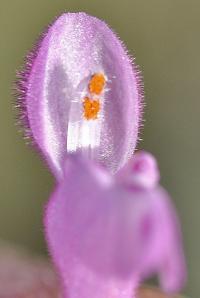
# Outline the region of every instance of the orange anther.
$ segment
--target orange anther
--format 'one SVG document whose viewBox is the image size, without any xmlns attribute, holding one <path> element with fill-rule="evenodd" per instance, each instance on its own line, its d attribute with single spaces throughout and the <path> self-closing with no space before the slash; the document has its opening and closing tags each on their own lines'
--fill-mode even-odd
<svg viewBox="0 0 200 298">
<path fill-rule="evenodd" d="M 99 95 L 103 90 L 105 86 L 106 81 L 105 76 L 101 73 L 98 73 L 94 74 L 89 82 L 88 88 L 91 94 L 94 94 Z"/>
<path fill-rule="evenodd" d="M 97 119 L 98 114 L 100 110 L 100 104 L 99 100 L 93 100 L 88 97 L 85 97 L 83 101 L 84 117 L 88 120 L 93 120 Z"/>
</svg>

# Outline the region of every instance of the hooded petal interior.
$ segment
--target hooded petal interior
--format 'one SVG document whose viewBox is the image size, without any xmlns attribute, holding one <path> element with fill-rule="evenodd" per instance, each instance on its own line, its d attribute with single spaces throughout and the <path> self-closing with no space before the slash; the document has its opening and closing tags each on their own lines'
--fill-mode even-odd
<svg viewBox="0 0 200 298">
<path fill-rule="evenodd" d="M 61 176 L 62 162 L 66 152 L 74 152 L 78 151 L 97 160 L 108 168 L 112 173 L 117 171 L 131 155 L 135 147 L 138 133 L 140 102 L 140 97 L 138 81 L 138 73 L 129 58 L 124 47 L 117 37 L 105 23 L 94 17 L 89 16 L 84 13 L 68 13 L 62 15 L 52 24 L 41 42 L 32 64 L 31 70 L 27 80 L 26 93 L 26 106 L 30 127 L 33 137 L 45 156 L 56 176 Z M 99 90 L 99 85 L 94 88 L 89 88 L 93 75 L 103 75 L 106 84 Z M 90 110 L 90 118 L 84 118 L 84 110 L 83 103 L 86 97 L 91 101 Z M 91 111 L 94 111 L 93 101 L 98 101 L 99 112 L 96 111 L 96 117 L 91 117 Z"/>
</svg>

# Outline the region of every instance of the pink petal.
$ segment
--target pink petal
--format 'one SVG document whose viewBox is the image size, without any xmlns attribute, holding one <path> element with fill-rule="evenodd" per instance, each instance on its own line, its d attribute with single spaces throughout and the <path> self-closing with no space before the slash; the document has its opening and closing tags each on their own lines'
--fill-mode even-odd
<svg viewBox="0 0 200 298">
<path fill-rule="evenodd" d="M 143 229 L 146 234 L 146 229 L 151 236 L 148 240 L 144 235 L 145 243 L 142 250 L 142 240 L 141 243 L 141 252 L 139 261 L 141 270 L 141 275 L 143 278 L 148 276 L 153 273 L 157 273 L 162 287 L 167 292 L 179 292 L 185 283 L 186 279 L 186 268 L 181 236 L 180 225 L 176 215 L 175 210 L 166 191 L 160 187 L 158 187 L 154 190 L 149 192 L 146 199 L 151 200 L 151 206 L 152 210 L 150 215 L 151 221 L 149 225 L 149 218 Z"/>
<path fill-rule="evenodd" d="M 172 216 L 174 212 L 164 191 L 158 187 L 143 189 L 133 189 L 125 187 L 102 169 L 87 160 L 73 155 L 66 161 L 64 178 L 58 185 L 47 206 L 45 220 L 46 234 L 50 252 L 61 276 L 66 297 L 75 297 L 88 298 L 121 297 L 132 298 L 133 291 L 140 280 L 154 273 L 161 273 L 162 284 L 166 290 L 175 290 L 180 286 L 184 272 L 184 260 L 182 254 L 178 255 L 180 239 L 176 237 L 177 223 Z M 168 270 L 166 263 L 172 265 L 174 261 L 175 266 Z"/>
<path fill-rule="evenodd" d="M 131 159 L 122 170 L 118 172 L 119 181 L 120 183 L 120 180 L 126 185 L 130 187 L 141 188 L 154 188 L 157 186 L 160 179 L 160 175 L 158 167 L 157 162 L 153 155 L 147 152 L 143 151 L 140 151 L 135 153 L 133 157 Z"/>
<path fill-rule="evenodd" d="M 163 289 L 167 292 L 176 292 L 181 290 L 186 281 L 186 266 L 182 244 L 181 227 L 169 197 L 167 193 L 163 189 L 161 195 L 163 199 L 160 203 L 162 204 L 161 216 L 163 223 L 163 230 L 160 224 L 160 233 L 163 233 L 163 239 L 159 239 L 162 243 L 163 247 L 163 254 L 159 270 L 160 283 L 161 283 Z"/>
<path fill-rule="evenodd" d="M 22 98 L 24 111 L 23 116 L 27 118 L 28 125 L 32 135 L 57 178 L 62 176 L 62 162 L 66 153 L 79 151 L 99 161 L 113 173 L 123 166 L 135 149 L 137 139 L 141 105 L 141 96 L 138 71 L 129 58 L 125 48 L 113 32 L 103 21 L 83 13 L 68 13 L 60 16 L 49 28 L 47 32 L 43 37 L 34 55 L 28 62 L 28 69 L 23 78 L 25 82 L 21 81 L 19 85 L 22 92 Z M 106 80 L 105 88 L 98 97 L 100 101 L 100 110 L 97 120 L 86 120 L 83 116 L 83 99 L 87 96 L 94 96 L 88 93 L 88 84 L 95 73 L 102 73 Z"/>
</svg>

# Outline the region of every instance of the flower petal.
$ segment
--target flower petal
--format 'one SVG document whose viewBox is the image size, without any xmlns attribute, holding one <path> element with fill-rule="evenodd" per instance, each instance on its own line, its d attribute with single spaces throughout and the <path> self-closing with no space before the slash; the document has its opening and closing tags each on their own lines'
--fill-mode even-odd
<svg viewBox="0 0 200 298">
<path fill-rule="evenodd" d="M 159 277 L 162 288 L 167 292 L 177 292 L 181 290 L 186 281 L 186 266 L 184 254 L 182 244 L 181 227 L 172 204 L 168 195 L 163 189 L 161 195 L 163 199 L 160 201 L 161 207 L 160 217 L 161 217 L 160 223 L 164 223 L 159 225 L 160 232 L 163 236 L 163 241 L 161 238 L 157 240 L 162 242 L 163 248 L 163 253 L 159 269 Z"/>
<path fill-rule="evenodd" d="M 180 225 L 173 206 L 168 195 L 165 190 L 160 187 L 158 187 L 153 190 L 149 191 L 146 199 L 151 201 L 151 206 L 149 216 L 150 217 L 145 224 L 142 230 L 150 236 L 144 238 L 141 233 L 142 238 L 138 241 L 141 245 L 140 254 L 138 260 L 140 267 L 140 276 L 143 278 L 148 277 L 149 275 L 157 273 L 162 287 L 167 292 L 179 292 L 185 283 L 186 279 L 186 269 L 184 253 L 183 252 Z"/>
<path fill-rule="evenodd" d="M 160 175 L 158 167 L 157 162 L 153 155 L 147 152 L 143 151 L 138 151 L 140 152 L 136 152 L 129 162 L 121 169 L 117 175 L 119 177 L 119 181 L 121 181 L 126 185 L 130 187 L 141 188 L 155 188 L 158 184 L 159 183 Z"/>
<path fill-rule="evenodd" d="M 75 296 L 76 291 L 87 294 L 80 296 L 89 298 L 94 296 L 94 288 L 98 285 L 98 298 L 111 297 L 120 297 L 127 287 L 127 293 L 124 297 L 132 297 L 132 291 L 140 280 L 154 273 L 160 273 L 162 284 L 166 290 L 175 290 L 180 284 L 175 281 L 182 279 L 184 273 L 183 260 L 183 255 L 177 255 L 180 237 L 176 238 L 177 223 L 172 217 L 173 209 L 168 203 L 167 195 L 160 187 L 137 189 L 128 188 L 105 171 L 88 160 L 76 155 L 67 158 L 64 177 L 59 183 L 47 206 L 45 220 L 46 234 L 50 252 L 62 278 L 66 294 L 69 290 L 71 294 L 70 298 Z M 175 277 L 175 267 L 171 267 L 171 272 L 166 267 L 166 262 L 177 265 Z M 111 293 L 118 288 L 116 295 Z"/>
<path fill-rule="evenodd" d="M 81 151 L 103 164 L 113 173 L 123 166 L 134 150 L 137 139 L 141 105 L 141 95 L 138 71 L 129 58 L 123 45 L 109 27 L 102 21 L 83 13 L 68 13 L 60 16 L 49 28 L 40 43 L 33 59 L 29 63 L 29 71 L 26 75 L 22 90 L 24 101 L 25 112 L 32 135 L 57 178 L 62 176 L 62 162 L 67 152 Z"/>
</svg>

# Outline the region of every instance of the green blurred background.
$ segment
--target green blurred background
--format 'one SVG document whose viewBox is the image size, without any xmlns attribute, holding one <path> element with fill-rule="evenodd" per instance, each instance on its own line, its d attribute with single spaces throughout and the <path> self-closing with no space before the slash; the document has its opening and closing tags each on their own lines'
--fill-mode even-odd
<svg viewBox="0 0 200 298">
<path fill-rule="evenodd" d="M 182 224 L 189 272 L 188 284 L 184 292 L 191 297 L 197 298 L 200 294 L 200 259 L 199 255 L 200 249 L 199 231 L 200 227 L 200 204 L 199 195 L 200 181 L 199 177 L 200 169 L 199 113 L 200 107 L 199 95 L 200 63 L 200 1 L 186 0 L 104 0 L 98 1 L 84 0 L 56 0 L 52 1 L 42 0 L 18 0 L 12 1 L 0 0 L 0 131 L 1 135 L 0 154 L 0 238 L 21 244 L 37 253 L 47 253 L 43 238 L 42 215 L 42 209 L 53 187 L 53 179 L 41 160 L 35 152 L 27 147 L 15 124 L 15 119 L 12 106 L 13 98 L 11 94 L 11 89 L 15 76 L 15 71 L 22 63 L 22 59 L 45 26 L 61 13 L 65 11 L 84 11 L 103 19 L 114 28 L 129 49 L 130 54 L 134 54 L 144 76 L 146 105 L 145 114 L 145 124 L 142 134 L 143 141 L 140 142 L 140 147 L 150 151 L 157 156 L 162 174 L 162 183 L 170 191 L 178 210 Z"/>
</svg>

